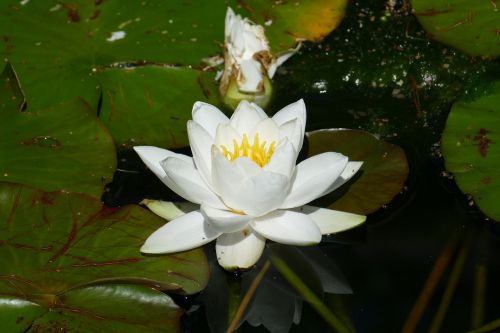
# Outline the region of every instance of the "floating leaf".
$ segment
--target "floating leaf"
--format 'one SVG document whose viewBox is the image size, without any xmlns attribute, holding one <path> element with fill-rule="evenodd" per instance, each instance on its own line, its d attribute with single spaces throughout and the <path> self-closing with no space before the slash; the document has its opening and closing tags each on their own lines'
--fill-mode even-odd
<svg viewBox="0 0 500 333">
<path fill-rule="evenodd" d="M 487 94 L 471 100 L 463 98 L 454 104 L 447 120 L 446 126 L 442 139 L 442 152 L 444 156 L 447 169 L 454 174 L 456 181 L 462 192 L 470 194 L 483 212 L 495 220 L 500 221 L 500 207 L 497 202 L 500 194 L 500 145 L 500 111 L 498 107 L 500 103 L 500 80 L 493 83 Z"/>
<path fill-rule="evenodd" d="M 0 76 L 0 80 L 1 84 L 0 89 L 0 110 L 22 111 L 26 103 L 24 94 L 21 88 L 16 74 L 12 66 L 8 62 Z"/>
<path fill-rule="evenodd" d="M 345 185 L 338 191 L 319 199 L 316 205 L 359 214 L 368 214 L 374 212 L 384 205 L 389 203 L 401 190 L 408 175 L 408 166 L 405 153 L 401 148 L 395 145 L 379 140 L 369 133 L 358 130 L 320 130 L 307 133 L 308 143 L 308 155 L 310 156 L 329 151 L 339 152 L 347 156 L 352 161 L 363 161 L 363 165 L 358 173 L 350 183 Z M 340 198 L 338 192 L 342 192 Z"/>
<path fill-rule="evenodd" d="M 50 191 L 61 189 L 67 191 L 84 193 L 100 197 L 107 182 L 111 181 L 116 165 L 115 148 L 111 137 L 100 121 L 95 116 L 94 111 L 87 103 L 80 99 L 66 102 L 44 110 L 34 110 L 30 105 L 26 111 L 21 111 L 24 101 L 24 97 L 11 67 L 8 63 L 0 78 L 6 85 L 0 86 L 0 143 L 0 180 L 31 185 Z"/>
<path fill-rule="evenodd" d="M 242 12 L 247 12 L 245 16 L 249 17 L 255 22 L 264 26 L 272 49 L 277 53 L 293 48 L 297 41 L 304 40 L 315 41 L 319 41 L 327 35 L 339 25 L 344 16 L 347 4 L 347 0 L 332 0 L 294 1 L 282 1 L 276 2 L 271 5 L 268 0 L 254 0 L 247 4 L 242 5 Z"/>
<path fill-rule="evenodd" d="M 54 305 L 51 310 L 36 320 L 28 332 L 106 332 L 179 332 L 179 320 L 183 311 L 167 296 L 161 292 L 148 287 L 127 285 L 100 285 L 72 290 L 61 296 L 59 303 Z"/>
<path fill-rule="evenodd" d="M 170 256 L 152 257 L 141 256 L 139 249 L 146 237 L 163 224 L 164 220 L 136 205 L 113 209 L 103 207 L 99 201 L 89 196 L 59 192 L 46 192 L 19 185 L 4 183 L 0 185 L 0 220 L 4 221 L 0 228 L 0 316 L 5 322 L 23 332 L 29 322 L 47 310 L 51 310 L 43 317 L 36 320 L 35 324 L 41 327 L 63 327 L 68 319 L 76 325 L 91 322 L 96 331 L 125 330 L 123 317 L 127 319 L 126 325 L 141 325 L 152 330 L 156 329 L 166 322 L 173 331 L 177 325 L 178 309 L 169 298 L 156 290 L 166 290 L 177 293 L 190 294 L 200 291 L 207 284 L 208 268 L 202 250 L 195 250 Z M 143 286 L 120 286 L 124 284 L 134 284 Z M 71 331 L 76 326 L 68 326 Z"/>
<path fill-rule="evenodd" d="M 190 117 L 191 106 L 197 99 L 217 103 L 215 71 L 204 72 L 203 59 L 221 54 L 224 37 L 224 20 L 227 6 L 232 6 L 239 13 L 265 25 L 275 52 L 287 50 L 303 39 L 317 40 L 323 37 L 338 25 L 343 15 L 346 0 L 327 1 L 287 2 L 272 4 L 262 0 L 248 4 L 237 1 L 208 1 L 186 2 L 153 0 L 128 3 L 125 7 L 119 0 L 93 1 L 80 0 L 56 2 L 7 0 L 0 5 L 0 30 L 3 34 L 0 44 L 1 55 L 13 63 L 20 76 L 30 106 L 35 109 L 45 108 L 74 97 L 84 98 L 96 110 L 102 92 L 103 102 L 101 114 L 118 145 L 128 145 L 136 139 L 145 144 L 160 142 L 162 147 L 175 147 L 187 142 L 184 120 Z M 136 121 L 144 115 L 147 120 L 154 119 L 157 126 L 150 125 L 144 132 L 144 120 Z M 174 118 L 180 118 L 167 124 L 160 121 Z M 109 123 L 110 114 L 115 114 L 114 120 Z"/>
<path fill-rule="evenodd" d="M 183 67 L 179 68 L 151 67 L 141 67 L 127 70 L 111 69 L 101 72 L 103 95 L 103 106 L 100 118 L 113 134 L 115 140 L 125 146 L 129 146 L 145 144 L 157 146 L 180 147 L 188 145 L 186 127 L 186 123 L 191 117 L 191 110 L 194 102 L 198 100 L 204 100 L 216 105 L 218 93 L 213 83 L 213 74 Z"/>
<path fill-rule="evenodd" d="M 472 55 L 495 56 L 500 55 L 500 23 L 500 5 L 495 1 L 455 0 L 410 0 L 415 14 L 426 31 L 430 34 L 432 38 L 457 48 L 467 53 Z"/>
</svg>

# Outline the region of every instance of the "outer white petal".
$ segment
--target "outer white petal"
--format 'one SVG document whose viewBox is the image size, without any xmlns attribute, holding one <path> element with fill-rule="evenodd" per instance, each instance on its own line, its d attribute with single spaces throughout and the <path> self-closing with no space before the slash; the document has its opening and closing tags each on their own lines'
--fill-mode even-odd
<svg viewBox="0 0 500 333">
<path fill-rule="evenodd" d="M 231 126 L 241 135 L 245 134 L 249 134 L 252 129 L 263 119 L 267 118 L 267 115 L 259 108 L 245 100 L 242 100 L 234 112 L 230 120 Z"/>
<path fill-rule="evenodd" d="M 306 108 L 303 99 L 301 99 L 294 103 L 288 105 L 276 113 L 272 118 L 274 119 L 278 126 L 282 125 L 282 124 L 295 118 L 299 118 L 304 127 L 306 123 Z"/>
<path fill-rule="evenodd" d="M 218 237 L 221 234 L 205 223 L 204 218 L 200 212 L 196 211 L 184 215 L 166 224 L 150 235 L 141 248 L 141 252 L 158 254 L 165 253 L 171 253 L 189 250 L 198 247 L 211 241 Z"/>
<path fill-rule="evenodd" d="M 263 168 L 264 171 L 269 171 L 285 175 L 286 177 L 291 178 L 292 175 L 295 168 L 296 159 L 297 155 L 295 150 L 292 144 L 286 140 L 276 148 L 269 162 Z"/>
<path fill-rule="evenodd" d="M 214 208 L 207 205 L 201 205 L 201 212 L 205 217 L 207 222 L 216 230 L 225 233 L 232 233 L 244 229 L 253 217 L 248 215 L 242 214 L 238 214 L 227 210 L 223 210 Z"/>
<path fill-rule="evenodd" d="M 254 219 L 250 224 L 254 230 L 266 238 L 283 244 L 298 245 L 311 245 L 319 243 L 321 240 L 321 234 L 320 230 L 310 217 L 304 214 L 292 211 L 284 210 L 276 210 L 264 216 Z"/>
<path fill-rule="evenodd" d="M 282 140 L 286 138 L 292 143 L 298 155 L 303 144 L 304 136 L 304 127 L 299 118 L 295 118 L 288 121 L 279 126 L 279 139 Z"/>
<path fill-rule="evenodd" d="M 293 49 L 288 50 L 278 55 L 276 61 L 274 61 L 271 65 L 268 70 L 268 74 L 269 78 L 273 78 L 277 68 L 278 67 L 280 66 L 300 49 L 302 43 L 298 43 L 297 47 Z"/>
<path fill-rule="evenodd" d="M 156 200 L 149 199 L 145 199 L 139 204 L 145 205 L 154 213 L 159 216 L 169 221 L 173 220 L 185 214 L 199 209 L 200 205 L 189 202 L 181 202 L 173 203 L 175 202 Z"/>
<path fill-rule="evenodd" d="M 292 182 L 290 192 L 281 208 L 292 208 L 301 206 L 321 196 L 340 175 L 347 165 L 348 158 L 342 154 L 330 152 L 327 152 L 310 157 L 297 165 L 295 178 Z"/>
<path fill-rule="evenodd" d="M 217 238 L 216 247 L 217 261 L 218 259 L 219 264 L 227 270 L 234 270 L 238 268 L 243 269 L 250 268 L 258 261 L 261 256 L 265 246 L 265 240 L 263 237 L 251 230 L 251 227 L 234 233 L 224 234 Z"/>
<path fill-rule="evenodd" d="M 135 146 L 134 149 L 141 159 L 152 172 L 158 177 L 163 180 L 166 174 L 159 163 L 169 157 L 176 157 L 185 160 L 186 162 L 191 161 L 192 164 L 192 158 L 188 156 L 180 154 L 175 153 L 168 150 L 152 146 Z"/>
<path fill-rule="evenodd" d="M 366 216 L 323 208 L 320 208 L 306 205 L 299 208 L 296 211 L 306 214 L 314 221 L 321 231 L 322 234 L 328 234 L 340 232 L 354 228 L 360 225 L 366 221 Z"/>
<path fill-rule="evenodd" d="M 233 10 L 229 7 L 228 7 L 226 12 L 225 23 L 225 36 L 226 38 L 230 36 L 232 30 L 234 19 L 235 21 L 235 16 L 236 16 Z"/>
<path fill-rule="evenodd" d="M 193 104 L 192 114 L 193 120 L 203 127 L 214 139 L 215 137 L 217 128 L 219 124 L 229 123 L 228 117 L 217 108 L 207 103 L 201 102 L 199 101 Z"/>
<path fill-rule="evenodd" d="M 327 189 L 323 195 L 330 193 L 335 190 L 341 186 L 354 176 L 359 170 L 364 162 L 356 161 L 349 161 L 346 166 L 344 170 L 337 180 Z"/>
<path fill-rule="evenodd" d="M 223 157 L 218 150 L 214 150 L 213 166 L 212 168 L 214 185 L 225 204 L 232 209 L 254 216 L 260 216 L 280 207 L 284 199 L 288 192 L 289 181 L 288 177 L 278 173 L 270 172 L 265 171 L 252 161 L 245 157 L 240 157 L 233 161 L 230 161 Z"/>
<path fill-rule="evenodd" d="M 198 172 L 193 163 L 189 163 L 176 157 L 170 157 L 160 163 L 168 177 L 173 183 L 171 189 L 184 198 L 189 201 L 199 204 L 205 203 L 211 206 L 223 209 L 225 206 L 217 195 L 211 191 Z"/>
<path fill-rule="evenodd" d="M 203 179 L 207 184 L 210 188 L 212 186 L 211 177 L 211 148 L 214 143 L 214 138 L 200 125 L 194 121 L 188 121 L 187 126 L 188 136 L 191 149 L 195 163 L 196 167 L 200 172 Z"/>
<path fill-rule="evenodd" d="M 146 165 L 154 172 L 156 176 L 160 178 L 164 184 L 168 186 L 173 191 L 185 199 L 197 203 L 201 203 L 200 196 L 194 196 L 183 188 L 178 186 L 167 174 L 162 166 L 163 161 L 169 158 L 175 158 L 183 162 L 186 167 L 187 172 L 193 175 L 194 182 L 199 186 L 198 192 L 204 192 L 207 187 L 202 181 L 201 183 L 197 181 L 200 177 L 197 170 L 194 167 L 194 163 L 192 158 L 188 156 L 180 154 L 177 154 L 167 150 L 155 147 L 147 146 L 136 146 L 134 148 Z M 208 189 L 207 197 L 211 197 L 211 191 Z M 220 207 L 221 203 L 220 203 L 215 207 Z"/>
<path fill-rule="evenodd" d="M 297 135 L 298 146 L 297 150 L 298 152 L 302 148 L 304 135 L 305 131 L 306 121 L 306 107 L 302 98 L 300 100 L 285 107 L 276 113 L 273 117 L 278 126 L 284 125 L 286 123 L 296 118 L 299 120 L 300 127 L 299 131 L 294 134 Z"/>
<path fill-rule="evenodd" d="M 252 140 L 256 134 L 259 134 L 259 138 L 260 142 L 266 141 L 268 146 L 273 142 L 279 143 L 280 136 L 280 132 L 278 127 L 272 118 L 265 118 L 259 122 L 249 133 L 249 139 Z"/>
</svg>

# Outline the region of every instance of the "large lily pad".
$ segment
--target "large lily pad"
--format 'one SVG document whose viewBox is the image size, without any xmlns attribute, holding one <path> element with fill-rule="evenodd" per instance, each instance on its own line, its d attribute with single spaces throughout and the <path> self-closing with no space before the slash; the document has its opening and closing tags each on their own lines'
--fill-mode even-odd
<svg viewBox="0 0 500 333">
<path fill-rule="evenodd" d="M 459 101 L 454 104 L 447 120 L 446 126 L 442 139 L 442 151 L 446 164 L 446 168 L 454 174 L 456 181 L 462 192 L 470 194 L 481 210 L 487 215 L 500 222 L 500 207 L 498 200 L 500 193 L 500 135 L 500 80 L 492 84 L 491 88 L 486 95 L 478 97 L 472 100 L 468 97 Z"/>
<path fill-rule="evenodd" d="M 432 38 L 457 48 L 469 54 L 474 55 L 495 56 L 500 55 L 500 5 L 495 1 L 457 0 L 411 0 L 414 12 L 423 26 L 430 34 Z"/>
<path fill-rule="evenodd" d="M 146 257 L 140 254 L 139 249 L 147 236 L 164 223 L 162 219 L 138 206 L 132 205 L 116 209 L 104 208 L 98 200 L 84 195 L 59 192 L 46 192 L 15 184 L 1 183 L 0 191 L 0 254 L 0 318 L 12 328 L 11 332 L 22 332 L 36 320 L 32 327 L 33 331 L 47 331 L 48 327 L 66 328 L 71 331 L 79 327 L 91 327 L 93 331 L 133 331 L 140 325 L 152 332 L 165 325 L 165 331 L 175 330 L 180 311 L 170 299 L 159 291 L 190 294 L 200 291 L 206 284 L 208 276 L 208 266 L 202 250 L 195 250 L 170 256 Z"/>
<path fill-rule="evenodd" d="M 308 143 L 308 155 L 310 156 L 329 151 L 339 152 L 349 157 L 350 161 L 364 161 L 361 169 L 351 182 L 331 194 L 319 199 L 317 205 L 334 209 L 361 214 L 367 214 L 372 213 L 391 201 L 401 191 L 408 174 L 408 166 L 405 153 L 401 147 L 379 140 L 370 133 L 358 130 L 319 130 L 307 133 Z"/>
<path fill-rule="evenodd" d="M 199 100 L 208 100 L 213 102 L 218 93 L 213 83 L 212 73 L 204 72 L 184 67 L 176 68 L 151 66 L 134 68 L 128 70 L 114 69 L 107 70 L 102 73 L 103 105 L 100 118 L 113 134 L 115 140 L 125 147 L 144 144 L 157 146 L 182 147 L 188 145 L 186 127 L 186 122 L 190 119 L 193 102 Z M 158 84 L 168 75 L 168 84 Z M 142 103 L 146 103 L 139 109 L 135 108 Z M 187 87 L 184 82 L 193 82 Z"/>
<path fill-rule="evenodd" d="M 66 191 L 86 193 L 97 197 L 101 196 L 105 184 L 111 180 L 116 167 L 116 154 L 112 138 L 106 129 L 96 117 L 95 112 L 84 100 L 77 99 L 42 110 L 32 108 L 30 103 L 26 111 L 22 110 L 26 102 L 12 67 L 8 64 L 1 76 L 0 95 L 0 180 L 31 185 L 50 191 L 62 189 Z"/>
<path fill-rule="evenodd" d="M 128 144 L 138 138 L 137 132 L 142 131 L 142 145 L 160 141 L 162 147 L 174 147 L 188 140 L 183 130 L 190 115 L 190 105 L 198 99 L 217 104 L 217 94 L 205 94 L 216 90 L 215 72 L 201 72 L 205 66 L 202 59 L 223 53 L 221 48 L 224 38 L 224 19 L 227 6 L 231 6 L 243 15 L 262 23 L 267 22 L 266 28 L 274 51 L 279 52 L 293 47 L 298 39 L 316 40 L 324 36 L 338 25 L 343 15 L 346 0 L 327 1 L 319 0 L 304 2 L 278 2 L 270 5 L 268 1 L 245 2 L 241 1 L 207 1 L 185 2 L 152 0 L 127 3 L 117 0 L 93 1 L 29 1 L 7 0 L 0 5 L 0 54 L 12 62 L 20 76 L 30 105 L 36 109 L 48 107 L 57 102 L 80 96 L 94 108 L 98 107 L 101 94 L 104 101 L 101 115 L 106 118 L 111 113 L 118 114 L 110 128 L 117 145 Z M 145 113 L 145 119 L 157 119 L 145 128 L 139 127 L 129 133 L 131 123 Z M 117 105 L 108 93 L 111 89 L 122 98 Z M 165 118 L 180 118 L 172 124 L 162 123 Z M 175 126 L 174 133 L 164 130 L 166 126 Z M 183 67 L 182 71 L 157 66 Z M 131 67 L 148 67 L 129 73 Z M 182 90 L 186 93 L 177 101 Z"/>
</svg>

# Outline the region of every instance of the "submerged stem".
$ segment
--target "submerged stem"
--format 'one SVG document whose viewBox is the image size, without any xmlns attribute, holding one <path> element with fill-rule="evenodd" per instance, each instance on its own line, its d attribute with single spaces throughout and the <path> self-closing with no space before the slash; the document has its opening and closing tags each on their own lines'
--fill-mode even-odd
<svg viewBox="0 0 500 333">
<path fill-rule="evenodd" d="M 266 261 L 262 268 L 256 276 L 252 282 L 248 290 L 241 301 L 227 330 L 227 333 L 235 331 L 239 322 L 250 302 L 265 274 L 268 270 L 270 266 L 270 262 Z"/>
<path fill-rule="evenodd" d="M 437 333 L 439 332 L 454 293 L 465 264 L 469 250 L 471 242 L 471 237 L 472 236 L 468 235 L 465 240 L 463 245 L 458 254 L 452 269 L 448 282 L 437 311 L 431 324 L 429 331 L 429 333 Z"/>
<path fill-rule="evenodd" d="M 454 253 L 458 243 L 459 237 L 461 233 L 455 232 L 449 239 L 434 265 L 407 319 L 400 333 L 411 333 L 415 331 L 420 319 L 422 316 L 437 286 L 449 264 L 450 260 Z"/>
</svg>

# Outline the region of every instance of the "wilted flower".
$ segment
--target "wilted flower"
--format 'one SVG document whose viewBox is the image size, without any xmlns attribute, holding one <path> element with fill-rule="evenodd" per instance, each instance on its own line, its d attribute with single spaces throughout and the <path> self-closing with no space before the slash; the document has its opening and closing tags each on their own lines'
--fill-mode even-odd
<svg viewBox="0 0 500 333">
<path fill-rule="evenodd" d="M 290 50 L 281 54 L 277 57 L 272 54 L 264 29 L 261 25 L 255 24 L 246 18 L 243 19 L 240 15 L 236 15 L 231 8 L 228 8 L 225 21 L 224 70 L 221 81 L 220 88 L 221 93 L 227 104 L 235 106 L 241 99 L 251 99 L 260 105 L 265 105 L 270 97 L 272 88 L 269 80 L 274 76 L 277 68 L 281 64 L 297 51 L 297 49 Z"/>
<path fill-rule="evenodd" d="M 259 259 L 264 248 L 266 238 L 283 244 L 310 245 L 320 243 L 321 235 L 338 232 L 358 225 L 365 220 L 364 216 L 304 205 L 334 190 L 343 184 L 357 172 L 363 162 L 349 162 L 346 156 L 331 151 L 310 157 L 296 165 L 297 156 L 302 146 L 306 120 L 305 103 L 301 100 L 282 109 L 271 118 L 257 105 L 242 100 L 230 119 L 212 105 L 196 102 L 192 112 L 193 119 L 187 123 L 188 135 L 193 157 L 154 147 L 142 146 L 134 148 L 149 168 L 172 190 L 187 200 L 200 205 L 200 209 L 176 218 L 153 233 L 140 250 L 145 253 L 169 253 L 188 250 L 217 239 L 216 250 L 219 263 L 226 269 L 249 268 Z"/>
</svg>

